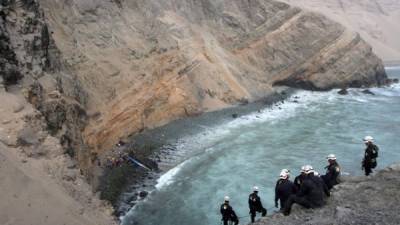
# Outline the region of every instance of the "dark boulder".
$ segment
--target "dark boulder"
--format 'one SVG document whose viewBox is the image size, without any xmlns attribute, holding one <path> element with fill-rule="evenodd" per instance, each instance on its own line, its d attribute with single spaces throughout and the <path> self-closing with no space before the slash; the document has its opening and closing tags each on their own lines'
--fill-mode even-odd
<svg viewBox="0 0 400 225">
<path fill-rule="evenodd" d="M 339 92 L 338 90 L 338 94 L 343 95 L 348 95 L 348 90 L 345 88 L 341 89 Z"/>
</svg>

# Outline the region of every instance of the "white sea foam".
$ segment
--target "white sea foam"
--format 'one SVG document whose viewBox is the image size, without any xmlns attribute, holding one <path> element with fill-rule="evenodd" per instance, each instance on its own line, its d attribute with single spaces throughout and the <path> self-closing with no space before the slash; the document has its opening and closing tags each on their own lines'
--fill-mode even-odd
<svg viewBox="0 0 400 225">
<path fill-rule="evenodd" d="M 190 159 L 188 160 L 187 160 L 175 167 L 171 169 L 163 175 L 157 180 L 157 184 L 155 186 L 156 189 L 159 190 L 173 183 L 174 182 L 174 178 L 184 166 L 184 165 L 188 163 L 191 159 Z"/>
<path fill-rule="evenodd" d="M 385 70 L 400 70 L 400 66 L 387 66 L 389 67 L 385 67 Z"/>
</svg>

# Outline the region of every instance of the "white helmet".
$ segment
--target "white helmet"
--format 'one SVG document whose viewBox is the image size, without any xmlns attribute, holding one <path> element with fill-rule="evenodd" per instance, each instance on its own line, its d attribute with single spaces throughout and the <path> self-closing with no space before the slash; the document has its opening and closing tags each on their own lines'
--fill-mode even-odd
<svg viewBox="0 0 400 225">
<path fill-rule="evenodd" d="M 336 156 L 333 154 L 329 154 L 326 158 L 326 159 L 331 160 L 336 160 Z"/>
<path fill-rule="evenodd" d="M 302 166 L 300 172 L 303 173 L 305 172 L 305 166 Z"/>
<path fill-rule="evenodd" d="M 305 174 L 309 174 L 314 172 L 314 170 L 312 166 L 310 165 L 306 165 L 304 169 Z"/>
<path fill-rule="evenodd" d="M 284 172 L 288 174 L 290 174 L 290 170 L 288 169 L 283 169 L 282 168 L 281 173 Z"/>
<path fill-rule="evenodd" d="M 315 171 L 313 171 L 314 175 L 316 176 L 320 176 L 319 172 Z"/>
<path fill-rule="evenodd" d="M 253 191 L 257 191 L 258 193 L 259 189 L 257 186 L 254 186 L 253 189 Z"/>
<path fill-rule="evenodd" d="M 287 179 L 289 175 L 289 173 L 287 171 L 283 170 L 282 170 L 280 174 L 280 178 L 283 179 Z"/>
<path fill-rule="evenodd" d="M 229 196 L 225 196 L 224 199 L 225 202 L 228 202 L 230 200 Z"/>
<path fill-rule="evenodd" d="M 371 136 L 367 136 L 365 137 L 364 137 L 363 141 L 366 143 L 370 142 L 370 143 L 374 142 L 374 138 Z"/>
</svg>

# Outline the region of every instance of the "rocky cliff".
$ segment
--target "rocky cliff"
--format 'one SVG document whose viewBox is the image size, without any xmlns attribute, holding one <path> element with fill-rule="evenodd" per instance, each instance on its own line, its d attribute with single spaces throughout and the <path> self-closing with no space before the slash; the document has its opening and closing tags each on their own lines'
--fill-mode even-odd
<svg viewBox="0 0 400 225">
<path fill-rule="evenodd" d="M 400 208 L 397 203 L 400 199 L 400 193 L 397 188 L 400 184 L 400 165 L 396 164 L 380 171 L 375 175 L 371 177 L 346 177 L 345 182 L 335 187 L 327 205 L 319 209 L 309 210 L 299 207 L 295 207 L 294 211 L 291 215 L 286 217 L 281 214 L 277 214 L 254 223 L 256 225 L 266 225 L 270 224 L 279 225 L 300 225 L 304 224 L 313 225 L 344 224 L 342 225 L 353 224 L 374 224 L 397 225 L 400 218 L 399 212 Z"/>
<path fill-rule="evenodd" d="M 78 159 L 82 168 L 89 168 L 97 157 L 122 138 L 146 129 L 162 125 L 172 120 L 226 107 L 240 103 L 258 100 L 273 93 L 276 85 L 286 85 L 314 90 L 325 90 L 336 87 L 359 87 L 385 84 L 386 78 L 382 62 L 372 51 L 370 46 L 357 34 L 318 14 L 304 11 L 280 2 L 269 0 L 162 0 L 121 0 L 105 1 L 83 0 L 1 0 L 0 68 L 6 86 L 18 83 L 29 101 L 41 111 L 52 135 L 59 137 L 68 153 Z"/>
</svg>

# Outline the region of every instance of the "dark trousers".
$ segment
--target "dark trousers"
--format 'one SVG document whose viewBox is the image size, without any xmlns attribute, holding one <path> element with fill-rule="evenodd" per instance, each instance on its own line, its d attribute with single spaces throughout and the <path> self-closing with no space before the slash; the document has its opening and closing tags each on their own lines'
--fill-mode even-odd
<svg viewBox="0 0 400 225">
<path fill-rule="evenodd" d="M 262 213 L 263 218 L 265 215 L 266 217 L 267 211 L 265 208 L 258 208 L 260 209 L 251 210 L 250 212 L 251 218 L 251 222 L 253 223 L 255 222 L 256 212 L 258 212 Z"/>
<path fill-rule="evenodd" d="M 365 175 L 368 176 L 370 176 L 368 175 L 372 173 L 372 168 L 368 166 L 366 166 L 364 167 Z"/>
<path fill-rule="evenodd" d="M 333 184 L 331 183 L 333 183 L 329 178 L 328 176 L 324 175 L 321 176 L 321 177 L 324 182 L 330 191 L 333 187 Z"/>
<path fill-rule="evenodd" d="M 234 219 L 230 219 L 232 220 L 227 219 L 225 220 L 224 218 L 223 223 L 224 225 L 228 225 L 229 221 L 233 221 L 231 222 L 235 225 L 238 225 L 239 224 L 239 220 L 236 218 Z"/>
<path fill-rule="evenodd" d="M 299 197 L 295 195 L 291 195 L 288 199 L 285 205 L 283 212 L 285 215 L 289 215 L 291 211 L 291 208 L 294 203 L 296 203 L 306 208 L 312 208 L 313 206 L 313 205 L 310 201 L 303 197 Z"/>
</svg>

